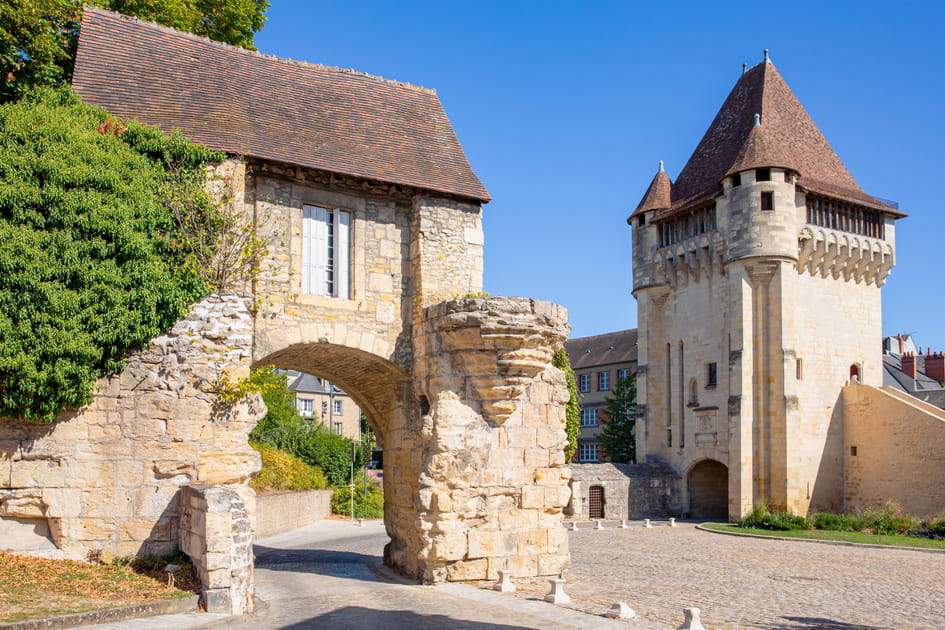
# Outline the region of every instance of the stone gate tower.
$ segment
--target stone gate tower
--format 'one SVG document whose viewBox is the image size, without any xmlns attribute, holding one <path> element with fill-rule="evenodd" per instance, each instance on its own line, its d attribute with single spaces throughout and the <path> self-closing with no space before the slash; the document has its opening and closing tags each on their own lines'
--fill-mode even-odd
<svg viewBox="0 0 945 630">
<path fill-rule="evenodd" d="M 903 215 L 894 205 L 864 194 L 766 55 L 763 62 L 744 71 L 674 184 L 661 167 L 628 222 L 632 225 L 634 294 L 638 301 L 640 335 L 638 389 L 644 421 L 638 425 L 637 452 L 645 457 L 662 456 L 682 474 L 681 509 L 695 517 L 741 516 L 762 502 L 798 513 L 841 508 L 843 499 L 843 450 L 841 389 L 850 380 L 879 385 L 881 380 L 880 290 L 894 262 L 894 221 Z"/>
</svg>

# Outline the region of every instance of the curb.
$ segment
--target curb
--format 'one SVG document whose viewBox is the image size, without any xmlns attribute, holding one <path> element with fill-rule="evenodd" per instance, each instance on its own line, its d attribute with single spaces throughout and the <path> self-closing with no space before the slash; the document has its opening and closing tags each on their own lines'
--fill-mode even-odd
<svg viewBox="0 0 945 630">
<path fill-rule="evenodd" d="M 921 552 L 937 554 L 945 554 L 945 549 L 936 549 L 916 547 L 887 545 L 841 541 L 837 541 L 814 539 L 773 536 L 755 534 L 739 532 L 733 532 L 710 529 L 697 524 L 696 529 L 710 533 L 740 537 L 746 537 L 758 539 L 784 541 L 796 541 L 810 543 L 815 543 L 839 546 L 861 547 L 870 548 Z"/>
<path fill-rule="evenodd" d="M 69 628 L 87 625 L 109 623 L 159 615 L 174 614 L 196 612 L 200 596 L 192 595 L 186 597 L 163 600 L 147 603 L 49 617 L 33 619 L 10 623 L 0 623 L 0 630 L 51 630 Z"/>
</svg>

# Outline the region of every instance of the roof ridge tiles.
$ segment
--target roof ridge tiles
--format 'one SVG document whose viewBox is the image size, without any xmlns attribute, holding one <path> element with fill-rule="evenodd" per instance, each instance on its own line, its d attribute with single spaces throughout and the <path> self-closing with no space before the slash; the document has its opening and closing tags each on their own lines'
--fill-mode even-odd
<svg viewBox="0 0 945 630">
<path fill-rule="evenodd" d="M 395 86 L 414 90 L 424 93 L 435 95 L 437 90 L 394 79 L 387 78 L 349 68 L 345 68 L 282 57 L 222 42 L 203 36 L 180 30 L 151 21 L 90 5 L 85 5 L 84 12 L 93 12 L 140 24 L 178 36 L 183 36 L 213 46 L 282 63 L 303 67 L 308 67 L 316 69 L 368 79 Z"/>
</svg>

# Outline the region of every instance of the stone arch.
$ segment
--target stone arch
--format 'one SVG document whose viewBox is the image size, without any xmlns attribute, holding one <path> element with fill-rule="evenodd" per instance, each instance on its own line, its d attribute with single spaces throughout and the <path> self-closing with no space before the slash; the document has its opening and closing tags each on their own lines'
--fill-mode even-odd
<svg viewBox="0 0 945 630">
<path fill-rule="evenodd" d="M 691 466 L 685 477 L 687 485 L 689 500 L 689 508 L 688 513 L 690 518 L 728 518 L 728 466 L 714 459 L 702 459 Z"/>
<path fill-rule="evenodd" d="M 401 393 L 408 377 L 406 370 L 385 358 L 359 348 L 324 342 L 314 343 L 297 343 L 271 353 L 255 361 L 255 366 L 271 366 L 282 369 L 296 370 L 327 379 L 345 391 L 366 415 L 382 445 L 391 428 L 393 409 L 401 403 Z"/>
</svg>

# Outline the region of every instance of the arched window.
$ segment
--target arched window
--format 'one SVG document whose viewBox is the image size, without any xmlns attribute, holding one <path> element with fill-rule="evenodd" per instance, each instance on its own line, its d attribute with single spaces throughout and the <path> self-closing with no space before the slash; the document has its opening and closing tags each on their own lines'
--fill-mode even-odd
<svg viewBox="0 0 945 630">
<path fill-rule="evenodd" d="M 698 388 L 696 378 L 691 378 L 689 384 L 689 398 L 688 402 L 689 406 L 698 406 Z"/>
<path fill-rule="evenodd" d="M 851 364 L 850 369 L 850 381 L 852 382 L 861 383 L 860 373 L 860 369 L 858 364 Z"/>
</svg>

